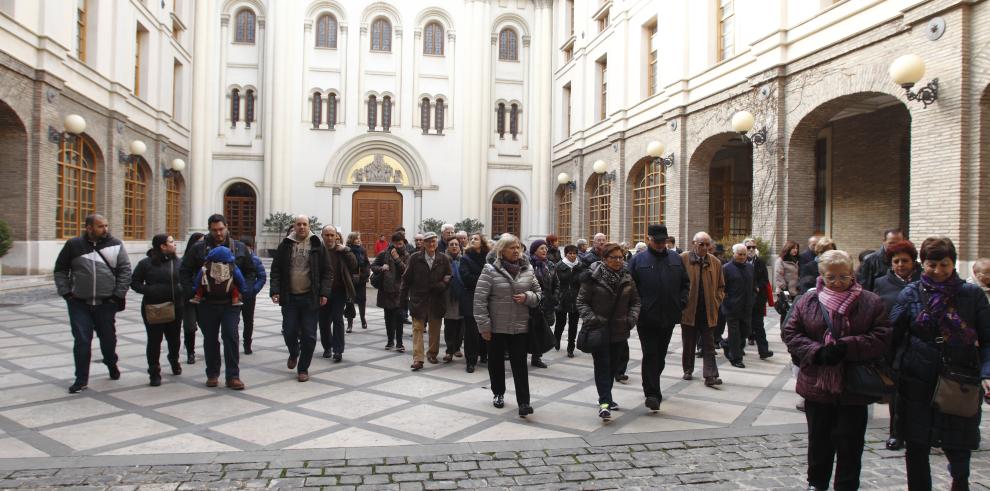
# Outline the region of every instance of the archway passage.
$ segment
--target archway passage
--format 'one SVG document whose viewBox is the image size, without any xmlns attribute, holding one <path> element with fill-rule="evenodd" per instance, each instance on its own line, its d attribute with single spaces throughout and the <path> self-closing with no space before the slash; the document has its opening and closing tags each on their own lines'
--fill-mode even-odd
<svg viewBox="0 0 990 491">
<path fill-rule="evenodd" d="M 393 187 L 376 187 L 362 186 L 352 195 L 352 229 L 361 234 L 362 241 L 368 246 L 372 245 L 381 236 L 385 236 L 386 240 L 390 240 L 391 235 L 402 223 L 403 200 L 401 194 Z"/>
<path fill-rule="evenodd" d="M 511 191 L 500 191 L 494 198 L 492 202 L 492 235 L 496 236 L 503 233 L 509 233 L 517 237 L 521 237 L 521 204 L 519 196 L 515 193 Z"/>
<path fill-rule="evenodd" d="M 709 168 L 709 233 L 715 241 L 722 241 L 728 238 L 750 235 L 752 228 L 753 173 L 752 144 L 739 138 L 723 144 L 722 148 L 715 153 Z"/>
<path fill-rule="evenodd" d="M 28 214 L 26 209 L 27 175 L 27 153 L 28 149 L 26 128 L 12 108 L 0 100 L 0 155 L 4 156 L 0 167 L 0 211 L 0 217 L 10 225 L 15 240 L 22 240 L 26 238 L 26 231 Z"/>
<path fill-rule="evenodd" d="M 256 233 L 256 222 L 257 198 L 253 189 L 245 183 L 235 183 L 228 187 L 224 194 L 224 214 L 227 220 L 228 230 L 231 237 L 235 239 L 240 239 L 244 237 L 254 237 Z"/>
</svg>

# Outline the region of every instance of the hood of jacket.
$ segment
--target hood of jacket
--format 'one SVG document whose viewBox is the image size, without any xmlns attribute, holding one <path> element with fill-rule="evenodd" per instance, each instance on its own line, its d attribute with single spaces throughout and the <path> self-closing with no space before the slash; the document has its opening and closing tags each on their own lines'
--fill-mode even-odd
<svg viewBox="0 0 990 491">
<path fill-rule="evenodd" d="M 206 261 L 215 262 L 232 263 L 235 259 L 232 251 L 227 247 L 222 245 L 213 248 L 208 253 L 206 257 Z"/>
</svg>

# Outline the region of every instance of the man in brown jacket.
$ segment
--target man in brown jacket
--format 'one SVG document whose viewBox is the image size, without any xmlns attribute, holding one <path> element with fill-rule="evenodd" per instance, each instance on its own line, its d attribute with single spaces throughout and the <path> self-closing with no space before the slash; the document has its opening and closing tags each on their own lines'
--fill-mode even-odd
<svg viewBox="0 0 990 491">
<path fill-rule="evenodd" d="M 697 343 L 697 337 L 701 335 L 703 352 L 703 372 L 706 387 L 722 384 L 716 363 L 713 330 L 717 323 L 720 305 L 725 295 L 725 282 L 720 260 L 709 252 L 713 240 L 706 232 L 698 232 L 693 239 L 691 250 L 682 253 L 681 257 L 690 281 L 690 285 L 687 308 L 683 309 L 681 323 L 683 352 L 682 356 L 683 380 L 689 380 L 693 378 L 695 359 L 694 347 Z"/>
<path fill-rule="evenodd" d="M 331 225 L 326 225 L 321 232 L 321 237 L 329 256 L 329 264 L 332 274 L 331 295 L 327 304 L 321 307 L 319 317 L 319 327 L 321 343 L 324 349 L 323 358 L 333 358 L 334 363 L 341 362 L 345 344 L 345 328 L 343 316 L 345 305 L 348 299 L 355 299 L 355 291 L 351 274 L 357 271 L 357 259 L 351 250 L 343 244 L 342 238 L 336 228 Z"/>
<path fill-rule="evenodd" d="M 432 363 L 438 363 L 439 341 L 441 324 L 446 308 L 447 289 L 451 279 L 452 269 L 449 257 L 438 251 L 438 238 L 435 232 L 427 232 L 423 237 L 423 249 L 414 253 L 409 259 L 407 267 L 402 279 L 401 301 L 408 306 L 413 322 L 413 355 L 414 361 L 411 367 L 413 371 L 421 370 L 424 364 L 423 335 L 427 322 L 429 326 L 429 347 L 426 358 Z"/>
</svg>

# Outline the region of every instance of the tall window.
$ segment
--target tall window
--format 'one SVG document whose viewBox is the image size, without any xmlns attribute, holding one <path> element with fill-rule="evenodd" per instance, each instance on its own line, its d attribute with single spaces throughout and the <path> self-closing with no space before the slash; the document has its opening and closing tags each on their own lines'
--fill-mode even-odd
<svg viewBox="0 0 990 491">
<path fill-rule="evenodd" d="M 377 97 L 373 95 L 370 95 L 367 104 L 367 120 L 369 131 L 375 131 L 376 126 L 377 114 Z"/>
<path fill-rule="evenodd" d="M 664 166 L 650 159 L 643 165 L 641 170 L 633 177 L 632 216 L 632 242 L 647 242 L 647 228 L 650 223 L 663 223 L 665 210 L 665 173 Z"/>
<path fill-rule="evenodd" d="M 608 28 L 610 24 L 610 15 L 609 10 L 605 10 L 597 19 L 598 31 L 601 32 Z"/>
<path fill-rule="evenodd" d="M 134 94 L 140 97 L 142 94 L 142 72 L 144 52 L 147 46 L 148 31 L 138 22 L 135 33 L 135 50 L 134 73 Z"/>
<path fill-rule="evenodd" d="M 84 229 L 84 219 L 88 215 L 96 212 L 96 153 L 89 140 L 81 136 L 63 139 L 58 156 L 57 196 L 55 225 L 57 238 L 63 239 L 80 235 Z"/>
<path fill-rule="evenodd" d="M 371 31 L 371 50 L 376 51 L 391 52 L 391 25 L 387 19 L 383 18 L 379 18 L 372 22 Z"/>
<path fill-rule="evenodd" d="M 246 128 L 250 128 L 251 124 L 254 122 L 255 110 L 255 95 L 254 90 L 250 89 L 246 90 L 245 112 L 245 116 Z"/>
<path fill-rule="evenodd" d="M 180 101 L 181 95 L 182 81 L 183 65 L 176 59 L 174 59 L 173 64 L 172 96 L 172 109 L 171 113 L 174 120 L 180 120 L 178 111 L 181 106 Z"/>
<path fill-rule="evenodd" d="M 87 50 L 87 20 L 88 0 L 77 0 L 77 10 L 76 14 L 77 26 L 77 55 L 80 61 L 86 62 Z"/>
<path fill-rule="evenodd" d="M 255 42 L 255 31 L 256 17 L 253 11 L 249 9 L 243 9 L 236 14 L 235 21 L 235 42 L 254 44 Z"/>
<path fill-rule="evenodd" d="M 337 48 L 337 21 L 333 15 L 329 14 L 323 14 L 317 19 L 316 38 L 316 47 L 325 48 Z"/>
<path fill-rule="evenodd" d="M 718 0 L 719 4 L 718 13 L 718 33 L 718 44 L 717 61 L 721 62 L 734 54 L 734 0 Z"/>
<path fill-rule="evenodd" d="M 333 129 L 337 122 L 337 94 L 332 93 L 328 95 L 328 112 L 327 116 L 329 129 Z"/>
<path fill-rule="evenodd" d="M 429 98 L 424 97 L 421 101 L 421 120 L 420 124 L 422 129 L 422 134 L 427 134 L 429 130 L 430 124 L 430 102 Z"/>
<path fill-rule="evenodd" d="M 571 116 L 572 112 L 571 97 L 571 84 L 569 83 L 563 87 L 563 99 L 564 113 L 563 117 L 564 119 L 563 124 L 564 132 L 564 136 L 570 136 L 571 132 Z"/>
<path fill-rule="evenodd" d="M 438 98 L 435 105 L 435 114 L 434 121 L 436 133 L 439 135 L 443 133 L 444 123 L 444 113 L 445 107 L 443 98 Z"/>
<path fill-rule="evenodd" d="M 828 198 L 827 191 L 827 170 L 828 154 L 827 156 L 828 143 L 828 139 L 817 139 L 815 146 L 815 186 L 814 209 L 814 230 L 816 234 L 827 234 L 827 202 Z"/>
<path fill-rule="evenodd" d="M 506 109 L 504 103 L 499 103 L 497 107 L 497 117 L 496 126 L 498 134 L 500 139 L 504 139 L 505 131 L 505 127 Z"/>
<path fill-rule="evenodd" d="M 557 222 L 556 233 L 561 244 L 567 244 L 571 243 L 572 210 L 573 196 L 573 191 L 568 185 L 560 185 L 557 195 Z"/>
<path fill-rule="evenodd" d="M 657 94 L 658 74 L 658 51 L 656 47 L 659 43 L 656 37 L 658 30 L 657 23 L 653 22 L 647 29 L 646 41 L 648 54 L 647 57 L 647 96 L 651 96 Z"/>
<path fill-rule="evenodd" d="M 518 237 L 521 235 L 521 206 L 519 197 L 513 191 L 500 191 L 494 198 L 492 204 L 492 230 L 494 234 L 509 233 Z"/>
<path fill-rule="evenodd" d="M 573 36 L 574 35 L 575 17 L 575 0 L 567 0 L 567 21 L 569 29 L 569 34 Z"/>
<path fill-rule="evenodd" d="M 598 69 L 600 82 L 599 83 L 599 120 L 605 120 L 607 116 L 607 58 L 603 58 L 598 63 Z"/>
<path fill-rule="evenodd" d="M 147 174 L 145 170 L 146 165 L 142 157 L 132 157 L 127 168 L 124 181 L 124 228 L 123 235 L 125 240 L 137 240 L 146 238 L 146 215 L 147 187 Z"/>
<path fill-rule="evenodd" d="M 518 37 L 515 31 L 509 28 L 504 28 L 499 35 L 499 60 L 518 61 Z"/>
<path fill-rule="evenodd" d="M 392 115 L 392 100 L 390 96 L 384 96 L 382 102 L 382 128 L 384 132 L 389 132 L 390 130 Z"/>
<path fill-rule="evenodd" d="M 239 89 L 234 88 L 231 92 L 230 113 L 231 127 L 234 128 L 239 120 L 240 106 L 240 94 Z"/>
<path fill-rule="evenodd" d="M 510 109 L 510 133 L 514 141 L 517 137 L 518 133 L 519 109 L 517 104 L 511 104 Z"/>
<path fill-rule="evenodd" d="M 444 52 L 443 28 L 438 22 L 432 22 L 426 25 L 424 32 L 424 54 L 442 56 Z"/>
<path fill-rule="evenodd" d="M 314 129 L 318 129 L 322 121 L 322 106 L 323 108 L 322 95 L 319 93 L 314 93 L 312 96 L 312 124 Z"/>
<path fill-rule="evenodd" d="M 169 178 L 165 179 L 166 183 L 166 232 L 178 241 L 181 235 L 182 199 L 182 187 L 181 178 L 178 174 L 174 174 Z"/>
<path fill-rule="evenodd" d="M 589 189 L 589 231 L 592 236 L 598 233 L 602 233 L 609 237 L 611 185 L 610 182 L 603 179 L 603 175 L 596 174 L 592 179 Z"/>
</svg>

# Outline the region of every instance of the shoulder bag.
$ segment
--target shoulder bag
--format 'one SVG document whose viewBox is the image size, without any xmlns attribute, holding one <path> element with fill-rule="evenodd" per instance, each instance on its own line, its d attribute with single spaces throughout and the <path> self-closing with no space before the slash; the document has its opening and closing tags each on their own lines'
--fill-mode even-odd
<svg viewBox="0 0 990 491">
<path fill-rule="evenodd" d="M 943 414 L 967 418 L 975 416 L 980 410 L 980 383 L 977 367 L 972 367 L 968 372 L 962 367 L 953 364 L 952 356 L 947 355 L 944 337 L 939 334 L 933 339 L 939 351 L 940 363 L 939 374 L 932 397 L 931 406 Z M 921 289 L 920 290 L 923 309 L 927 309 L 930 294 Z"/>
<path fill-rule="evenodd" d="M 886 370 L 886 365 L 877 360 L 862 362 L 845 362 L 844 370 L 843 393 L 869 399 L 875 403 L 891 396 L 895 392 L 896 386 L 894 379 Z M 827 327 L 835 339 L 839 339 L 839 333 L 835 331 L 830 315 L 821 300 L 816 297 Z"/>
<path fill-rule="evenodd" d="M 580 330 L 577 337 L 576 345 L 579 350 L 585 353 L 592 353 L 599 350 L 608 343 L 608 324 L 598 327 L 588 328 L 586 323 L 582 322 Z M 611 319 L 614 315 L 621 293 L 616 294 L 610 314 L 606 319 Z"/>
<path fill-rule="evenodd" d="M 150 325 L 164 324 L 174 322 L 176 318 L 174 282 L 173 278 L 174 272 L 174 258 L 169 262 L 170 284 L 173 300 L 167 302 L 155 304 L 144 304 L 145 321 Z"/>
</svg>

